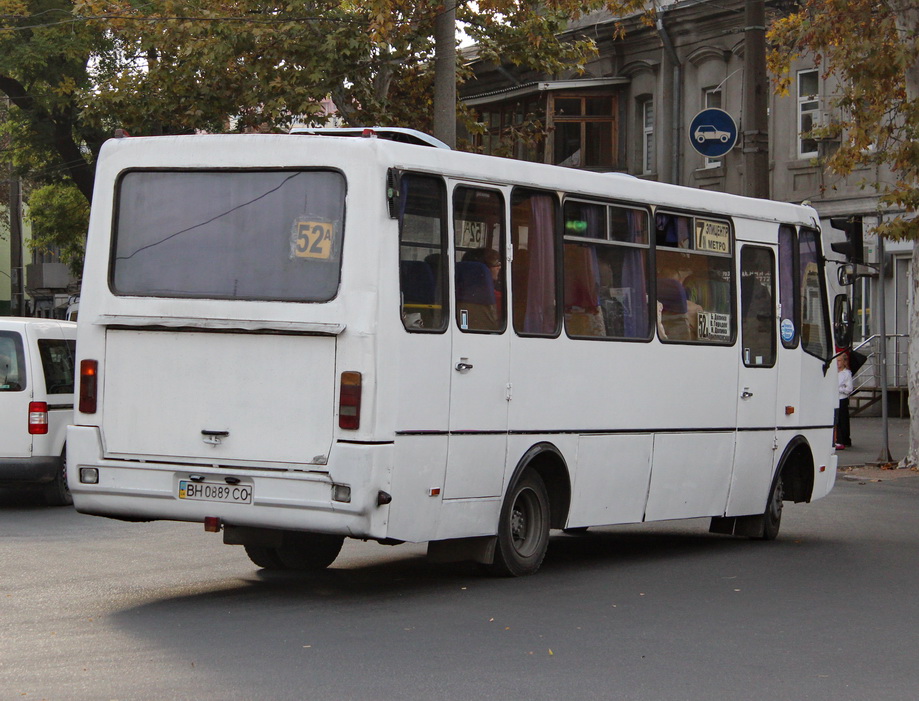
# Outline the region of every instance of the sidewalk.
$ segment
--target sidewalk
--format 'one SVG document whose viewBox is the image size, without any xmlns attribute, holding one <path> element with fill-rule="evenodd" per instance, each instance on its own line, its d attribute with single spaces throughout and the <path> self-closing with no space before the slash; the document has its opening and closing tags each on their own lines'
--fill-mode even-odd
<svg viewBox="0 0 919 701">
<path fill-rule="evenodd" d="M 892 465 L 884 466 L 886 456 L 882 456 L 883 446 L 883 423 L 881 417 L 859 417 L 851 419 L 851 434 L 853 446 L 837 452 L 840 479 L 870 479 L 887 480 L 902 477 L 919 475 L 915 469 L 891 469 L 906 455 L 909 445 L 909 420 L 900 418 L 888 418 L 888 447 Z"/>
</svg>

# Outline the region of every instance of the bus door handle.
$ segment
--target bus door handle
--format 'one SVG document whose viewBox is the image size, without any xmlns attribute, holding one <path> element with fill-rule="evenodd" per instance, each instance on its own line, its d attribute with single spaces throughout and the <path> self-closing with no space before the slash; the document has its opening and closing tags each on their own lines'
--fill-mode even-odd
<svg viewBox="0 0 919 701">
<path fill-rule="evenodd" d="M 460 372 L 468 371 L 474 368 L 473 364 L 467 362 L 463 362 L 467 359 L 461 359 L 461 361 L 456 364 L 455 369 Z"/>
<path fill-rule="evenodd" d="M 741 395 L 742 400 L 743 399 L 748 399 L 754 396 L 754 394 L 748 390 L 750 389 L 745 387 Z"/>
</svg>

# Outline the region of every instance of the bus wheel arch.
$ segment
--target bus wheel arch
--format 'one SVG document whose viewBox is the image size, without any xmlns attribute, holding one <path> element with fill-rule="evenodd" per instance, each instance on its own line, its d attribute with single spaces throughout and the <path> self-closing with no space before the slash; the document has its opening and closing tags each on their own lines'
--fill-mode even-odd
<svg viewBox="0 0 919 701">
<path fill-rule="evenodd" d="M 797 435 L 787 444 L 773 476 L 763 513 L 745 516 L 715 517 L 711 518 L 710 532 L 769 541 L 776 538 L 780 528 L 784 501 L 809 502 L 813 491 L 814 479 L 814 464 L 813 455 L 809 444 L 803 436 Z"/>
<path fill-rule="evenodd" d="M 811 501 L 814 485 L 814 462 L 813 453 L 805 436 L 797 435 L 787 445 L 779 461 L 775 479 L 781 478 L 783 484 L 784 500 L 798 503 Z"/>
<path fill-rule="evenodd" d="M 564 461 L 558 449 L 550 444 L 536 444 L 518 462 L 505 494 L 500 513 L 493 559 L 489 566 L 491 573 L 500 576 L 521 576 L 535 573 L 539 569 L 547 551 L 550 527 L 561 528 L 566 518 L 570 497 L 570 483 Z"/>
<path fill-rule="evenodd" d="M 571 501 L 571 483 L 567 464 L 560 450 L 553 444 L 546 442 L 542 442 L 534 445 L 521 457 L 509 483 L 514 484 L 526 469 L 532 469 L 540 476 L 545 486 L 550 505 L 550 527 L 554 529 L 563 529 L 566 523 Z"/>
</svg>

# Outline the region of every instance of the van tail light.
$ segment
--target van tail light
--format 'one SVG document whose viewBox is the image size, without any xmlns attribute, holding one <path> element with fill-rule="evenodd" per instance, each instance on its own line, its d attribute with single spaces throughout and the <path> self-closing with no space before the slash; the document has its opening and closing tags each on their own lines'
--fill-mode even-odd
<svg viewBox="0 0 919 701">
<path fill-rule="evenodd" d="M 48 406 L 46 402 L 29 402 L 29 421 L 29 434 L 36 435 L 43 435 L 48 433 L 49 426 L 48 423 Z"/>
<path fill-rule="evenodd" d="M 339 412 L 339 428 L 354 430 L 359 429 L 360 423 L 361 397 L 362 391 L 362 373 L 349 371 L 341 373 Z"/>
<path fill-rule="evenodd" d="M 93 415 L 97 410 L 98 361 L 94 360 L 86 359 L 81 361 L 80 370 L 79 412 Z"/>
</svg>

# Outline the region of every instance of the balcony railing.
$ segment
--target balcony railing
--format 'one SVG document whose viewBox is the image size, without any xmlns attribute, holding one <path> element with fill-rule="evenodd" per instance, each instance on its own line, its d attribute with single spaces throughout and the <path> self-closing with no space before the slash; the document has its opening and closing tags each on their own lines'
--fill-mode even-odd
<svg viewBox="0 0 919 701">
<path fill-rule="evenodd" d="M 852 348 L 868 357 L 863 366 L 854 375 L 854 391 L 852 396 L 851 411 L 853 415 L 858 415 L 881 400 L 884 372 L 884 365 L 880 350 L 880 334 L 874 334 Z M 905 416 L 908 393 L 909 334 L 886 334 L 886 375 L 888 392 L 899 400 L 900 416 Z"/>
</svg>

